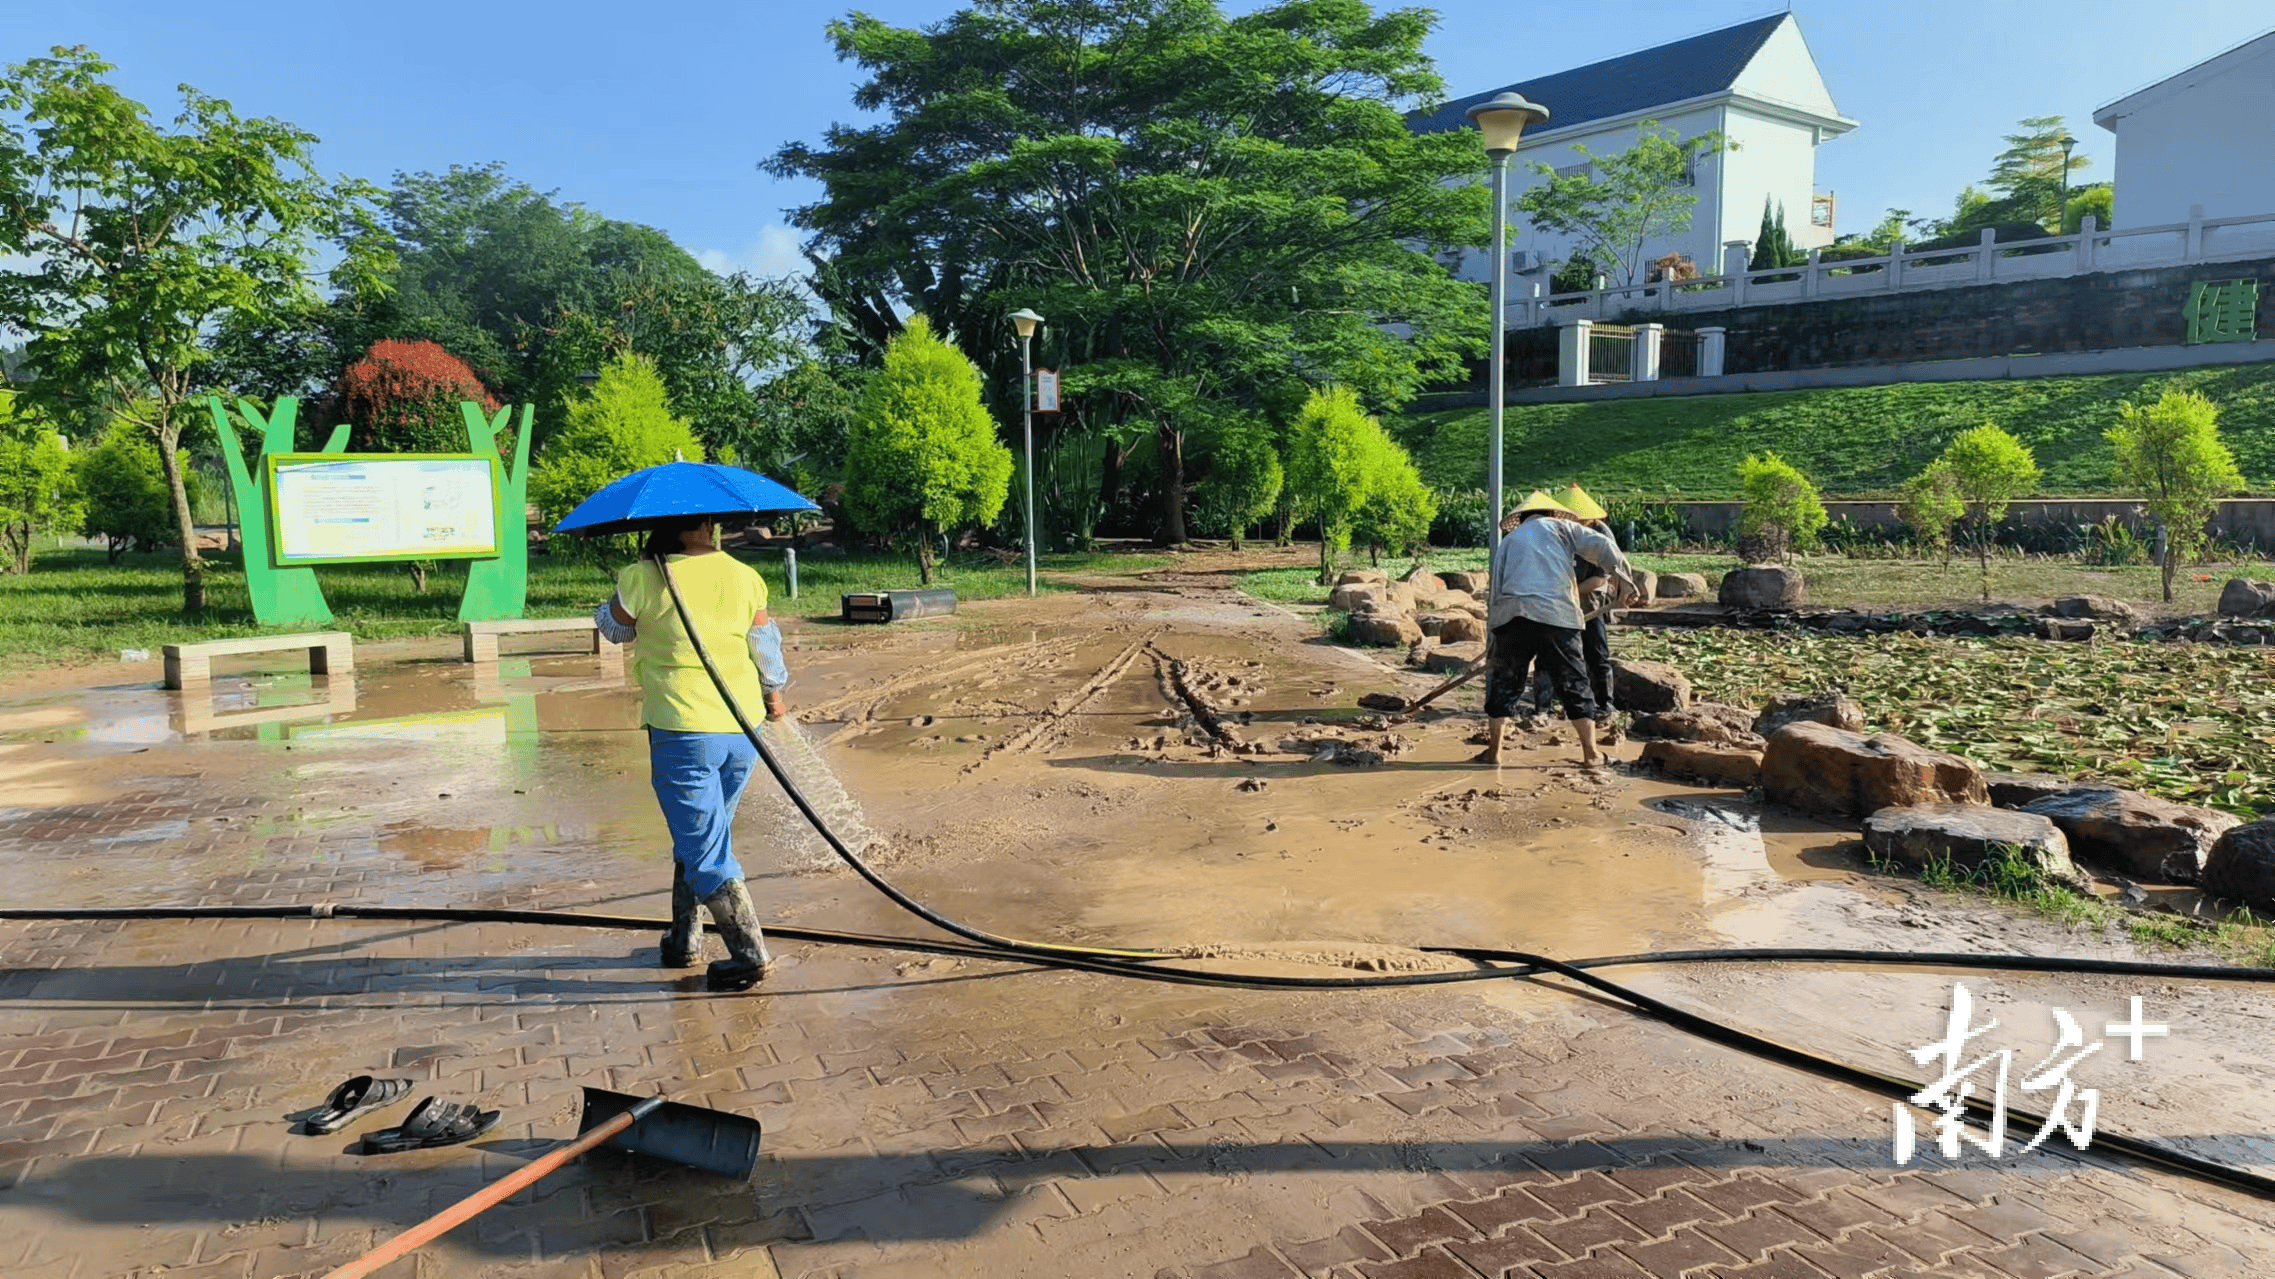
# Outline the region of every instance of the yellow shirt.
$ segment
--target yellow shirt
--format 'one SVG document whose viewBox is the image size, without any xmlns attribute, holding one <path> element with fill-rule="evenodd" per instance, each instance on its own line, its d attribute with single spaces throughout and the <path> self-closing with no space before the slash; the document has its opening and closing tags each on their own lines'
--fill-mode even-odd
<svg viewBox="0 0 2275 1279">
<path fill-rule="evenodd" d="M 740 732 L 740 727 L 710 678 L 688 637 L 656 565 L 643 559 L 619 572 L 617 598 L 638 625 L 632 648 L 644 696 L 643 720 L 647 727 L 688 732 Z M 722 551 L 699 555 L 674 554 L 669 559 L 673 579 L 710 657 L 747 716 L 756 724 L 764 718 L 763 690 L 746 638 L 755 615 L 767 607 L 767 590 L 759 574 Z"/>
</svg>

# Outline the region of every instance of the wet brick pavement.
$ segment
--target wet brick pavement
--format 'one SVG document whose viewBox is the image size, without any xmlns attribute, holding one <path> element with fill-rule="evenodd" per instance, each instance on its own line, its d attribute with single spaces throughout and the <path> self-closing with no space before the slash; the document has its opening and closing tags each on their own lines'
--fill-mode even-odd
<svg viewBox="0 0 2275 1279">
<path fill-rule="evenodd" d="M 750 1186 L 606 1154 L 542 1183 L 386 1275 L 889 1278 L 922 1275 L 1164 1276 L 1170 1279 L 1715 1276 L 1736 1279 L 2244 1275 L 2275 1252 L 2275 1206 L 2088 1158 L 2038 1156 L 1988 1167 L 1890 1166 L 1883 1104 L 1546 991 L 1282 996 L 1160 986 L 792 945 L 769 994 L 706 997 L 685 976 L 654 970 L 647 935 L 523 927 L 231 921 L 9 926 L 0 949 L 0 1272 L 18 1279 L 134 1274 L 223 1279 L 319 1274 L 573 1132 L 579 1083 L 670 1095 L 762 1118 L 767 1152 Z M 294 1136 L 286 1121 L 344 1075 L 369 1070 L 507 1111 L 501 1128 L 473 1145 L 374 1160 L 343 1154 L 350 1138 Z M 352 899 L 359 879 L 336 864 L 249 873 L 205 887 L 218 900 Z"/>
</svg>

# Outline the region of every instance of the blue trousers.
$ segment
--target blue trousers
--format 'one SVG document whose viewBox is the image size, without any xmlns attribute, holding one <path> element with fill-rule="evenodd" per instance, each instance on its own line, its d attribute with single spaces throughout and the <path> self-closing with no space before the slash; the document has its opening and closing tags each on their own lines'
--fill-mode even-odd
<svg viewBox="0 0 2275 1279">
<path fill-rule="evenodd" d="M 672 839 L 673 853 L 697 899 L 707 899 L 727 883 L 744 876 L 732 850 L 732 829 L 737 806 L 756 759 L 756 749 L 742 733 L 689 732 L 649 728 L 652 783 Z"/>
</svg>

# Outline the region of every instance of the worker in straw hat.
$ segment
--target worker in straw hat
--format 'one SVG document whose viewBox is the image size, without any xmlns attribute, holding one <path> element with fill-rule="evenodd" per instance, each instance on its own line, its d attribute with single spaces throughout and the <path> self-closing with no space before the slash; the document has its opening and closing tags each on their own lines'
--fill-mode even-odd
<svg viewBox="0 0 2275 1279">
<path fill-rule="evenodd" d="M 1596 721 L 1600 742 L 1617 741 L 1611 657 L 1608 630 L 1610 578 L 1602 568 L 1583 557 L 1575 560 L 1576 586 L 1583 610 L 1583 655 L 1597 711 Z M 1549 495 L 1594 531 L 1613 536 L 1606 520 L 1608 512 L 1576 483 Z M 1545 709 L 1553 695 L 1544 679 L 1536 679 L 1535 703 Z"/>
<path fill-rule="evenodd" d="M 1494 551 L 1488 615 L 1491 637 L 1486 696 L 1488 743 L 1475 762 L 1499 765 L 1505 731 L 1536 665 L 1547 671 L 1578 740 L 1582 764 L 1594 769 L 1604 763 L 1595 736 L 1596 705 L 1585 667 L 1581 609 L 1573 566 L 1576 558 L 1588 560 L 1605 570 L 1621 603 L 1636 595 L 1628 563 L 1611 537 L 1586 527 L 1572 510 L 1537 488 L 1512 514 L 1515 521 Z"/>
</svg>

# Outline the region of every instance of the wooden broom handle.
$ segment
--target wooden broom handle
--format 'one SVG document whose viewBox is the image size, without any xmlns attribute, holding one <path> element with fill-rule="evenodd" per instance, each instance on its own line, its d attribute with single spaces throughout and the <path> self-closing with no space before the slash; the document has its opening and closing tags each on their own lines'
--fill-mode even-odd
<svg viewBox="0 0 2275 1279">
<path fill-rule="evenodd" d="M 324 1279 L 360 1279 L 430 1242 L 632 1126 L 659 1107 L 665 1099 L 659 1096 L 645 1099 L 566 1144 L 472 1194 L 447 1209 L 403 1231 L 365 1255 L 329 1273 Z"/>
</svg>

